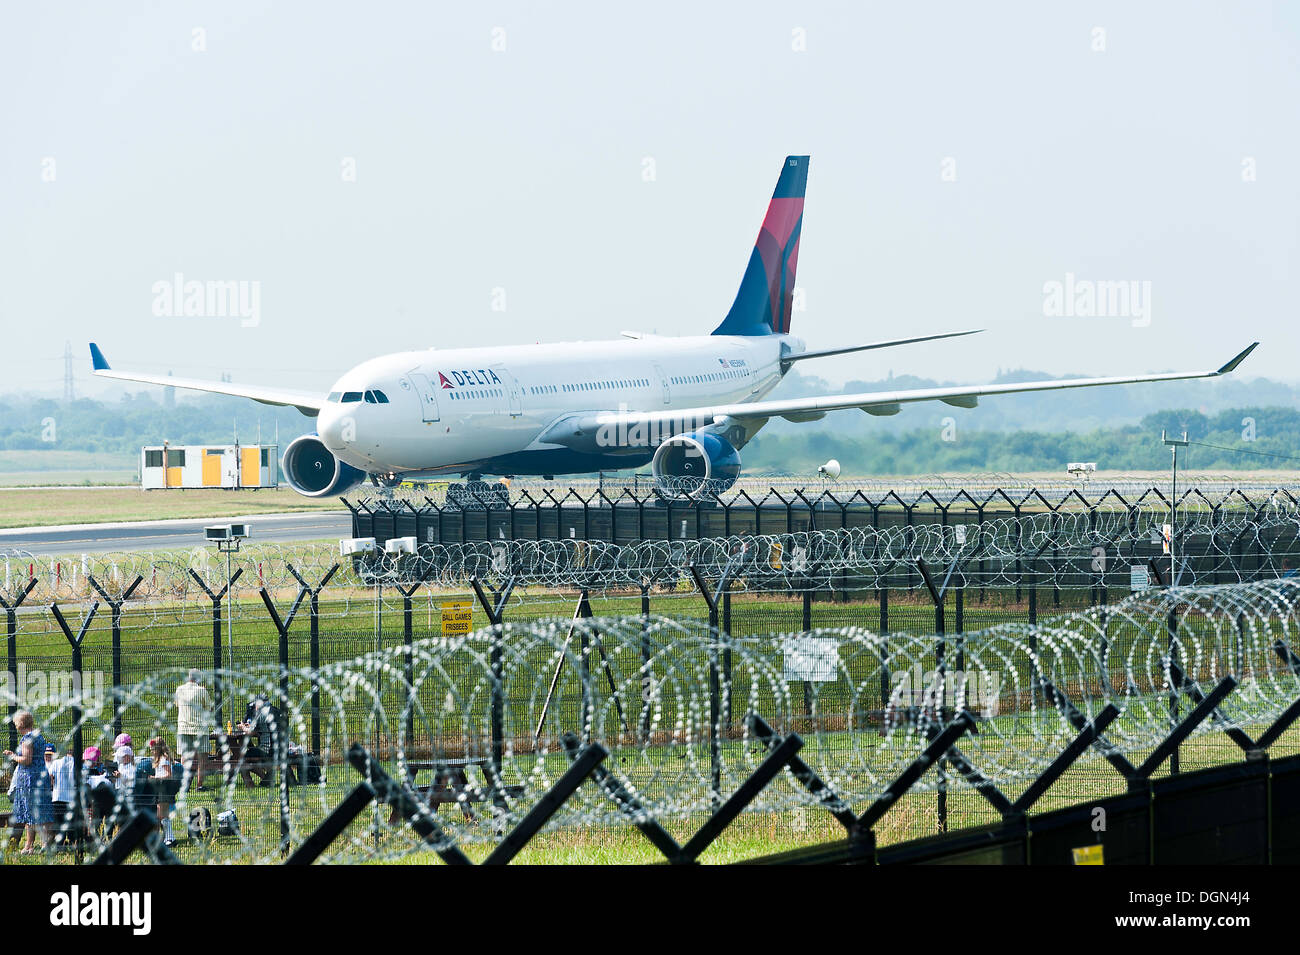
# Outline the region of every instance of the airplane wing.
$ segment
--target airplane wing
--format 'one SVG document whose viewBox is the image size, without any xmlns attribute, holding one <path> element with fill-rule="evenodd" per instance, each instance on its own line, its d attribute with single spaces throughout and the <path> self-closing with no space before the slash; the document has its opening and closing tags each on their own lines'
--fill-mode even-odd
<svg viewBox="0 0 1300 955">
<path fill-rule="evenodd" d="M 783 374 L 790 366 L 799 361 L 816 358 L 842 355 L 859 351 L 872 350 L 910 344 L 971 335 L 983 331 L 981 328 L 963 331 L 884 341 L 866 344 L 809 351 L 784 355 L 780 361 Z"/>
<path fill-rule="evenodd" d="M 89 343 L 94 374 L 101 377 L 223 394 L 251 399 L 265 404 L 295 407 L 305 415 L 315 416 L 325 403 L 325 395 L 291 391 L 280 388 L 183 378 L 162 375 L 112 370 L 97 344 Z"/>
<path fill-rule="evenodd" d="M 769 400 L 650 412 L 595 412 L 567 416 L 555 422 L 537 440 L 575 448 L 592 444 L 601 428 L 634 429 L 640 427 L 665 436 L 667 430 L 677 433 L 715 425 L 724 426 L 739 422 L 750 434 L 769 418 L 780 417 L 793 421 L 807 421 L 821 418 L 831 411 L 856 408 L 873 415 L 890 415 L 899 413 L 902 404 L 935 400 L 960 408 L 976 408 L 981 397 L 1007 394 L 1124 384 L 1218 377 L 1232 372 L 1258 346 L 1256 341 L 1218 369 L 1121 377 L 1065 379 L 1002 384 L 948 387 Z"/>
</svg>

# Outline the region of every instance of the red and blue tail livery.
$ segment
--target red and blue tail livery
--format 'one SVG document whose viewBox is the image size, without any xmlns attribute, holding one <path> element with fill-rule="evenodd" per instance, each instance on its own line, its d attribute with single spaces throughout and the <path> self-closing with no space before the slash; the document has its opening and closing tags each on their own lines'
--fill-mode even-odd
<svg viewBox="0 0 1300 955">
<path fill-rule="evenodd" d="M 809 156 L 787 156 L 734 303 L 725 319 L 712 334 L 724 335 L 756 336 L 789 333 L 809 160 Z"/>
</svg>

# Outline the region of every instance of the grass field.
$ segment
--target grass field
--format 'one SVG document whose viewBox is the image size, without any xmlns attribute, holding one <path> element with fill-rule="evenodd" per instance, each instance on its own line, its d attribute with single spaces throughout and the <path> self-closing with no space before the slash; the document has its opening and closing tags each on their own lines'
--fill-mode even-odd
<svg viewBox="0 0 1300 955">
<path fill-rule="evenodd" d="M 173 818 L 179 840 L 174 850 L 182 862 L 276 862 L 279 839 L 278 788 L 215 787 L 210 779 L 206 793 L 190 793 Z M 825 811 L 807 806 L 792 809 L 744 813 L 703 853 L 700 863 L 725 865 L 844 838 L 844 831 Z M 663 861 L 662 855 L 631 826 L 605 813 L 585 826 L 545 829 L 516 856 L 515 864 L 653 864 Z M 389 827 L 387 808 L 368 808 L 331 847 L 321 861 L 438 865 L 442 861 L 401 822 Z M 1037 813 L 1124 793 L 1124 779 L 1095 756 L 1071 768 L 1033 810 Z M 931 789 L 917 789 L 904 796 L 875 826 L 877 844 L 883 846 L 938 833 L 937 794 Z M 299 840 L 339 803 L 359 777 L 351 768 L 337 767 L 321 787 L 290 787 L 290 804 Z M 467 824 L 456 808 L 444 805 L 437 817 L 471 859 L 481 862 L 501 839 L 486 818 Z M 205 843 L 187 839 L 182 821 L 189 809 L 206 805 L 214 815 L 222 809 L 233 808 L 240 819 L 243 839 L 220 835 Z M 1241 761 L 1242 753 L 1222 736 L 1208 735 L 1190 739 L 1180 750 L 1182 772 Z M 997 822 L 999 814 L 975 791 L 962 787 L 947 794 L 948 831 Z M 41 857 L 21 857 L 14 842 L 2 847 L 4 864 L 72 864 L 75 857 L 68 851 Z M 665 820 L 665 828 L 683 845 L 708 817 L 697 814 Z M 1292 729 L 1269 750 L 1273 759 L 1300 752 L 1300 731 Z M 1014 800 L 1024 784 L 1002 785 L 1003 794 Z M 1171 775 L 1168 761 L 1154 774 L 1157 779 Z M 595 791 L 589 780 L 579 792 Z M 858 802 L 851 808 L 860 813 L 867 805 Z M 130 861 L 143 864 L 145 857 L 136 854 Z M 1135 763 L 1145 754 L 1129 754 Z M 1081 831 L 1081 842 L 1092 841 Z M 1263 727 L 1251 727 L 1255 736 Z"/>
<path fill-rule="evenodd" d="M 0 528 L 192 518 L 200 519 L 315 510 L 340 510 L 342 506 L 336 498 L 320 499 L 306 498 L 287 488 L 242 490 L 200 489 L 143 491 L 137 487 L 109 488 L 72 488 L 50 489 L 0 488 Z"/>
<path fill-rule="evenodd" d="M 167 701 L 177 678 L 175 668 L 211 665 L 211 624 L 200 611 L 176 623 L 133 607 L 123 621 L 124 684 L 171 670 L 156 689 L 144 691 L 124 714 L 124 728 L 138 739 L 173 729 Z M 485 644 L 471 642 L 455 652 L 439 653 L 435 642 L 416 676 L 424 675 L 414 747 L 482 749 L 486 735 Z M 342 799 L 357 775 L 337 759 L 351 741 L 378 742 L 374 750 L 390 761 L 406 697 L 392 676 L 379 691 L 384 727 L 371 731 L 368 690 L 349 700 L 347 686 L 327 686 L 321 746 L 332 754 L 325 791 L 294 790 L 295 821 L 301 830 L 309 829 Z M 904 755 L 869 726 L 847 731 L 843 717 L 851 695 L 874 685 L 873 659 L 846 661 L 857 691 L 844 679 L 817 687 L 816 710 L 824 719 L 794 722 L 809 744 L 804 756 L 812 765 L 835 765 L 839 754 L 861 762 L 843 779 L 866 793 Z M 553 671 L 553 644 L 515 641 L 508 645 L 505 676 L 507 735 L 517 755 L 508 760 L 507 782 L 525 783 L 538 761 L 529 757 L 528 740 Z M 519 857 L 522 862 L 651 862 L 658 854 L 605 807 L 588 825 L 545 833 Z M 747 813 L 702 861 L 729 861 L 820 842 L 838 835 L 836 824 L 814 809 Z M 684 747 L 667 739 L 614 751 L 619 768 L 656 799 L 676 788 L 698 794 L 707 761 L 696 738 Z M 181 844 L 182 858 L 248 860 L 273 852 L 279 836 L 274 792 L 238 788 L 194 796 L 197 803 L 238 809 L 251 849 L 220 839 L 210 850 Z M 374 604 L 363 598 L 322 604 L 321 663 L 348 660 L 375 648 Z M 675 720 L 698 718 L 706 671 L 702 657 L 664 650 L 654 667 L 677 676 L 680 688 L 663 678 L 665 734 Z M 799 599 L 737 594 L 732 597 L 732 631 L 738 635 L 799 631 L 803 612 Z M 243 601 L 235 614 L 236 664 L 241 671 L 277 660 L 276 634 L 262 605 Z M 759 644 L 737 659 L 732 684 L 737 723 L 747 706 L 769 714 L 773 692 L 750 658 L 765 657 L 770 672 L 780 672 L 780 649 Z M 1042 804 L 1044 810 L 1124 789 L 1122 779 L 1095 756 L 1059 781 Z M 366 814 L 355 826 L 347 858 L 379 861 L 399 855 L 407 862 L 437 861 L 430 852 L 416 850 L 405 830 L 382 827 L 377 847 L 370 830 L 374 814 Z M 49 613 L 38 609 L 23 617 L 19 659 L 31 668 L 66 669 L 69 649 L 61 633 L 38 632 L 49 624 Z M 935 793 L 913 793 L 885 818 L 877 832 L 881 845 L 936 832 Z M 815 601 L 812 627 L 855 625 L 876 629 L 879 607 L 872 601 L 847 604 Z M 917 592 L 891 596 L 890 629 L 928 634 L 934 622 L 934 608 Z M 578 725 L 580 688 L 570 666 L 562 674 L 547 725 L 547 739 Z M 969 598 L 964 612 L 967 631 L 1025 617 L 1025 607 L 995 593 L 982 606 Z M 1184 769 L 1237 760 L 1241 755 L 1225 736 L 1196 737 L 1184 747 Z M 572 616 L 573 597 L 533 597 L 510 605 L 506 619 L 515 622 Z M 977 793 L 955 792 L 949 798 L 950 828 L 989 823 L 996 815 Z M 1022 733 L 1025 748 L 1039 745 L 1028 728 L 1034 720 L 1055 721 L 1050 709 L 1033 714 L 1021 701 L 1017 710 L 985 726 L 1009 739 Z M 110 669 L 107 614 L 99 616 L 86 638 L 84 667 L 89 671 Z M 708 612 L 698 595 L 653 595 L 652 610 L 702 622 Z M 439 633 L 439 603 L 455 594 L 437 594 L 417 600 L 413 622 L 416 640 Z M 634 700 L 639 655 L 629 659 L 611 644 L 610 667 L 624 700 Z M 756 756 L 737 740 L 722 744 L 730 782 L 737 783 Z M 290 664 L 308 664 L 307 620 L 300 616 L 291 627 Z M 402 615 L 389 605 L 380 642 L 390 649 L 402 643 Z M 593 600 L 595 614 L 635 613 L 639 596 Z M 489 852 L 490 833 L 463 830 L 471 857 Z M 615 724 L 601 672 L 594 672 L 606 728 Z M 1137 635 L 1115 626 L 1112 649 L 1119 659 Z M 236 719 L 257 681 L 230 690 Z M 544 778 L 553 779 L 563 770 L 563 756 L 546 755 Z M 682 841 L 701 820 L 690 816 L 670 826 Z M 67 715 L 50 720 L 51 739 L 67 734 Z M 290 694 L 304 713 L 306 686 L 299 681 Z M 1276 753 L 1295 746 L 1295 731 L 1280 740 Z M 304 742 L 308 729 L 301 721 L 290 736 Z M 446 824 L 459 827 L 458 813 L 445 807 Z M 348 671 L 376 675 L 382 670 L 360 666 Z M 869 778 L 860 775 L 866 765 L 878 767 Z M 799 706 L 797 684 L 790 705 Z"/>
<path fill-rule="evenodd" d="M 75 451 L 59 450 L 54 447 L 44 447 L 39 449 L 19 450 L 0 450 L 0 487 L 35 485 L 138 484 L 138 455 L 108 452 Z"/>
</svg>

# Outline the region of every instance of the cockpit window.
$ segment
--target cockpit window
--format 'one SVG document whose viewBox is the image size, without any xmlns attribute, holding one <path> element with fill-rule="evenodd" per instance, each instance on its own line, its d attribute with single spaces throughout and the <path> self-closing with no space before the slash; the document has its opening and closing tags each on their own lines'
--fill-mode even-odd
<svg viewBox="0 0 1300 955">
<path fill-rule="evenodd" d="M 368 390 L 364 392 L 364 399 L 366 403 L 377 403 L 377 398 L 376 400 L 375 394 L 372 390 Z"/>
<path fill-rule="evenodd" d="M 362 392 L 344 392 L 341 400 L 343 403 L 356 402 L 362 401 Z"/>
<path fill-rule="evenodd" d="M 327 401 L 332 403 L 340 401 L 343 392 L 337 391 L 328 394 Z"/>
<path fill-rule="evenodd" d="M 389 400 L 385 394 L 385 393 L 379 390 L 375 390 L 374 393 L 377 403 L 389 403 Z"/>
</svg>

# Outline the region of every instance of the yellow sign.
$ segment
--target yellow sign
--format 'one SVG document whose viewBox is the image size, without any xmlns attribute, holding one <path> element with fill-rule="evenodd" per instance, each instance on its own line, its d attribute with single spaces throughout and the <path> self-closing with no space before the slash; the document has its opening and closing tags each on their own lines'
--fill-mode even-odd
<svg viewBox="0 0 1300 955">
<path fill-rule="evenodd" d="M 1089 846 L 1072 849 L 1073 865 L 1104 865 L 1103 845 L 1098 844 Z"/>
<path fill-rule="evenodd" d="M 472 602 L 468 600 L 460 600 L 441 603 L 442 625 L 442 632 L 444 636 L 458 636 L 470 633 L 472 629 Z"/>
</svg>

